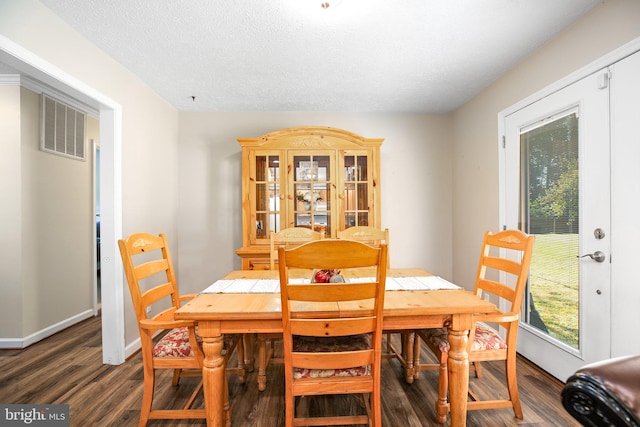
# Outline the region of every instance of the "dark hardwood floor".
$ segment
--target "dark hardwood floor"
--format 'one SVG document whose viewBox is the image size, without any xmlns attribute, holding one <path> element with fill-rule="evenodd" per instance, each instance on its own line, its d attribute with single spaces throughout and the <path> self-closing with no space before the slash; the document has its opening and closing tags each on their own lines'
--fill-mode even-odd
<svg viewBox="0 0 640 427">
<path fill-rule="evenodd" d="M 78 324 L 23 350 L 0 350 L 0 403 L 70 404 L 70 426 L 136 426 L 138 421 L 143 382 L 141 357 L 138 352 L 120 366 L 102 365 L 100 319 L 96 317 Z M 514 419 L 511 409 L 469 411 L 467 425 L 471 427 L 500 426 L 579 426 L 564 410 L 560 401 L 560 392 L 563 385 L 521 357 L 518 363 L 518 379 L 525 420 Z M 383 404 L 383 425 L 391 427 L 436 426 L 434 404 L 436 398 L 437 376 L 436 371 L 421 372 L 421 377 L 412 384 L 405 384 L 398 360 L 383 360 L 382 400 Z M 273 364 L 269 368 L 267 389 L 263 392 L 257 391 L 256 372 L 250 374 L 246 383 L 240 384 L 235 376 L 230 377 L 229 384 L 234 426 L 256 426 L 275 427 L 284 425 L 283 365 Z M 171 387 L 169 371 L 157 374 L 156 392 L 159 404 L 175 400 L 184 402 L 197 382 L 197 378 L 184 378 L 178 387 Z M 507 394 L 502 382 L 503 363 L 484 363 L 485 375 L 480 379 L 470 378 L 471 387 L 481 397 L 497 392 Z M 308 411 L 332 411 L 338 408 L 358 408 L 359 404 L 344 397 L 308 399 Z M 204 420 L 188 421 L 151 421 L 149 426 L 205 426 Z"/>
</svg>

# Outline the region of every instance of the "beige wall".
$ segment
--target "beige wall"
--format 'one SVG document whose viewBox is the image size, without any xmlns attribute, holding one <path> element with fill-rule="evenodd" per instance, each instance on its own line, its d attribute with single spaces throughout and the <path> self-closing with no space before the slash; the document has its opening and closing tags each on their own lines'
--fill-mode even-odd
<svg viewBox="0 0 640 427">
<path fill-rule="evenodd" d="M 382 226 L 390 229 L 390 255 L 392 267 L 421 267 L 447 278 L 451 276 L 451 156 L 452 121 L 450 115 L 406 114 L 298 113 L 180 113 L 180 164 L 179 243 L 181 288 L 190 292 L 199 291 L 230 270 L 240 268 L 240 260 L 234 251 L 242 245 L 241 231 L 241 150 L 236 138 L 245 137 L 258 137 L 266 133 L 287 127 L 307 125 L 329 126 L 344 129 L 366 137 L 384 138 L 381 151 Z"/>
<path fill-rule="evenodd" d="M 21 216 L 22 182 L 19 178 L 21 174 L 20 153 L 20 86 L 16 85 L 0 85 L 0 152 L 0 194 L 1 198 L 0 207 L 0 282 L 0 337 L 15 337 L 22 336 L 22 323 L 15 319 L 22 319 L 22 265 Z"/>
<path fill-rule="evenodd" d="M 123 233 L 127 235 L 135 231 L 166 232 L 173 246 L 177 244 L 177 200 L 178 115 L 176 111 L 135 76 L 64 23 L 36 0 L 3 0 L 0 4 L 0 34 L 75 79 L 122 106 L 122 178 L 123 186 L 122 203 Z M 123 292 L 125 307 L 125 342 L 130 343 L 139 337 L 126 284 Z M 18 262 L 12 267 L 8 277 L 15 276 L 22 277 Z M 0 324 L 17 321 L 0 311 Z M 22 244 L 20 238 L 12 236 L 9 246 L 19 248 Z M 59 251 L 64 252 L 70 249 L 68 243 L 62 242 Z M 103 283 L 103 289 L 114 287 L 114 283 Z M 15 294 L 21 293 L 14 289 L 10 289 Z M 117 258 L 109 262 L 121 262 Z M 17 282 L 10 286 L 22 286 Z"/>
<path fill-rule="evenodd" d="M 453 182 L 453 280 L 468 287 L 473 287 L 479 253 L 478 244 L 485 230 L 495 230 L 499 229 L 498 182 L 498 113 L 508 107 L 585 66 L 634 39 L 640 36 L 640 2 L 636 0 L 606 0 L 577 22 L 529 57 L 461 108 L 454 113 Z"/>
<path fill-rule="evenodd" d="M 20 160 L 22 164 L 22 216 L 23 274 L 22 278 L 23 300 L 23 336 L 28 336 L 52 325 L 82 313 L 90 313 L 93 308 L 92 294 L 93 290 L 93 218 L 92 151 L 87 149 L 87 159 L 82 161 L 44 152 L 39 149 L 40 140 L 39 123 L 40 95 L 24 88 L 21 91 L 21 140 L 22 144 Z M 87 140 L 97 136 L 87 134 Z"/>
</svg>

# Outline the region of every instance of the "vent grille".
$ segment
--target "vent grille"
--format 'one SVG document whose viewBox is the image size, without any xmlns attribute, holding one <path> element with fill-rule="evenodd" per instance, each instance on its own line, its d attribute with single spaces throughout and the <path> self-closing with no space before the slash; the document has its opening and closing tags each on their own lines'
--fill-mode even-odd
<svg viewBox="0 0 640 427">
<path fill-rule="evenodd" d="M 42 97 L 41 149 L 44 151 L 80 160 L 85 160 L 85 143 L 86 113 L 75 109 L 65 104 L 43 94 Z"/>
</svg>

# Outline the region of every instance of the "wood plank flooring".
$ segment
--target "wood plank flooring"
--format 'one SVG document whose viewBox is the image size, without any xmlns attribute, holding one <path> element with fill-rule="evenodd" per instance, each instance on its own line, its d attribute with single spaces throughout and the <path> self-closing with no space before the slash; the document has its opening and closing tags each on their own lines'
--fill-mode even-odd
<svg viewBox="0 0 640 427">
<path fill-rule="evenodd" d="M 60 332 L 23 350 L 0 350 L 0 403 L 70 404 L 70 426 L 135 426 L 138 422 L 143 380 L 141 356 L 138 352 L 120 366 L 103 365 L 101 353 L 101 319 L 96 317 Z M 522 358 L 518 361 L 518 379 L 525 420 L 514 419 L 511 409 L 501 409 L 469 412 L 467 425 L 471 427 L 526 426 L 579 426 L 562 407 L 560 400 L 561 383 Z M 436 426 L 434 404 L 437 387 L 437 371 L 421 372 L 421 377 L 412 384 L 405 384 L 398 360 L 383 360 L 382 400 L 383 404 L 383 425 L 390 427 Z M 263 392 L 257 391 L 256 372 L 250 373 L 245 384 L 240 384 L 234 375 L 229 378 L 230 395 L 234 426 L 278 427 L 284 425 L 283 365 L 273 364 L 269 367 L 267 389 Z M 178 387 L 170 386 L 170 372 L 157 373 L 156 392 L 159 405 L 174 401 L 178 405 L 186 400 L 197 383 L 197 378 L 184 378 Z M 507 394 L 503 384 L 503 363 L 484 363 L 484 376 L 480 379 L 471 378 L 470 383 L 473 390 L 481 397 L 497 392 Z M 346 397 L 309 399 L 306 404 L 309 411 L 359 410 L 359 403 Z M 205 426 L 204 420 L 166 421 L 151 421 L 148 426 Z"/>
</svg>

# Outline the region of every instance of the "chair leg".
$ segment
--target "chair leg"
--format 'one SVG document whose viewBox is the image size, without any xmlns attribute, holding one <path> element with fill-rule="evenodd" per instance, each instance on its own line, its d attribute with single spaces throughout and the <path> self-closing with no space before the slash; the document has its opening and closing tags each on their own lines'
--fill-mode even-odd
<svg viewBox="0 0 640 427">
<path fill-rule="evenodd" d="M 448 369 L 447 358 L 444 354 L 441 358 L 439 370 L 438 393 L 438 399 L 436 402 L 436 408 L 437 420 L 440 424 L 446 422 L 448 411 L 449 413 L 449 404 L 447 399 L 448 391 Z"/>
<path fill-rule="evenodd" d="M 244 384 L 246 380 L 246 366 L 244 356 L 245 358 L 245 352 L 244 337 L 242 336 L 238 338 L 236 347 L 237 365 L 238 380 L 240 384 Z"/>
<path fill-rule="evenodd" d="M 224 401 L 223 412 L 224 416 L 225 424 L 226 427 L 231 427 L 231 409 L 229 399 L 228 380 L 226 375 L 225 374 L 224 381 Z"/>
<path fill-rule="evenodd" d="M 258 390 L 263 392 L 266 388 L 266 371 L 269 359 L 272 355 L 271 340 L 262 334 L 258 334 L 258 342 L 259 340 L 258 349 L 259 349 L 258 356 Z"/>
<path fill-rule="evenodd" d="M 244 362 L 246 371 L 250 373 L 254 371 L 254 361 L 253 357 L 254 341 L 254 334 L 243 334 L 242 341 L 243 339 L 244 357 Z"/>
<path fill-rule="evenodd" d="M 475 373 L 476 378 L 481 378 L 482 376 L 482 371 L 481 362 L 473 362 Z"/>
<path fill-rule="evenodd" d="M 181 373 L 182 370 L 180 369 L 174 369 L 172 381 L 172 385 L 175 386 L 176 386 L 179 384 Z"/>
<path fill-rule="evenodd" d="M 374 427 L 382 427 L 381 404 L 380 389 L 375 389 L 374 387 L 374 392 L 369 394 L 369 399 L 366 401 L 369 403 L 368 412 L 370 413 L 371 425 Z"/>
<path fill-rule="evenodd" d="M 289 391 L 285 390 L 285 427 L 293 427 L 293 423 L 295 416 L 295 397 Z M 301 402 L 300 407 L 301 405 L 302 410 L 306 409 L 306 400 L 304 396 L 300 396 Z"/>
<path fill-rule="evenodd" d="M 516 359 L 515 354 L 511 355 L 508 355 L 506 362 L 506 377 L 511 403 L 512 403 L 515 417 L 519 419 L 523 419 L 523 414 L 521 406 L 517 384 L 516 365 Z"/>
<path fill-rule="evenodd" d="M 152 367 L 148 369 L 146 365 L 143 367 L 144 371 L 143 396 L 140 415 L 139 427 L 145 427 L 149 419 L 150 413 L 151 411 L 153 398 L 155 381 L 155 371 Z"/>
</svg>

